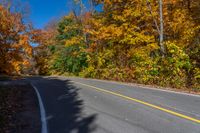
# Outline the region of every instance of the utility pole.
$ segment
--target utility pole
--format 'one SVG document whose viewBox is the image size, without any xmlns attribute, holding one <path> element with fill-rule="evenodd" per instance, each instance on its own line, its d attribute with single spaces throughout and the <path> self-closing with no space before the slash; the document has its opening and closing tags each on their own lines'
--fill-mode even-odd
<svg viewBox="0 0 200 133">
<path fill-rule="evenodd" d="M 165 51 L 164 40 L 164 36 L 163 33 L 164 35 L 164 31 L 163 16 L 163 1 L 161 0 L 159 0 L 159 4 L 160 14 L 160 48 L 162 56 L 163 58 L 165 55 Z"/>
</svg>

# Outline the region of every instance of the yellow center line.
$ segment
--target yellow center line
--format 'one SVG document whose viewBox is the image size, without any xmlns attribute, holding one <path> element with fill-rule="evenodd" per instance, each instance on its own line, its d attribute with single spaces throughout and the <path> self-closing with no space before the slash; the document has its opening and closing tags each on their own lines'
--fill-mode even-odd
<svg viewBox="0 0 200 133">
<path fill-rule="evenodd" d="M 93 86 L 78 82 L 72 81 L 72 82 L 82 85 L 92 88 L 98 91 L 111 94 L 125 99 L 139 103 L 153 108 L 159 110 L 160 110 L 167 113 L 171 114 L 175 116 L 179 116 L 178 117 L 186 119 L 197 123 L 200 124 L 200 120 L 198 119 L 193 118 L 189 116 L 187 116 L 183 114 L 176 112 L 175 112 L 171 110 L 166 109 L 162 107 L 149 103 L 133 98 L 127 96 L 114 92 L 103 89 Z"/>
</svg>

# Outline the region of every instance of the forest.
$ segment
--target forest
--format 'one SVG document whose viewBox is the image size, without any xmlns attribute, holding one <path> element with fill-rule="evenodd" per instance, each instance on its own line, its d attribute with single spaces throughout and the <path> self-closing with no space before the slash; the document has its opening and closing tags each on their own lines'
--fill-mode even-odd
<svg viewBox="0 0 200 133">
<path fill-rule="evenodd" d="M 23 13 L 10 9 L 8 5 L 0 4 L 0 73 L 11 75 L 15 74 L 19 75 L 28 74 L 73 76 L 111 80 L 161 86 L 166 87 L 171 87 L 181 89 L 188 89 L 192 91 L 200 91 L 200 0 L 88 0 L 91 6 L 86 7 L 81 0 L 75 0 L 74 7 L 69 14 L 65 15 L 59 19 L 49 22 L 44 29 L 34 29 L 31 24 L 23 22 Z M 33 47 L 32 44 L 39 44 Z"/>
</svg>

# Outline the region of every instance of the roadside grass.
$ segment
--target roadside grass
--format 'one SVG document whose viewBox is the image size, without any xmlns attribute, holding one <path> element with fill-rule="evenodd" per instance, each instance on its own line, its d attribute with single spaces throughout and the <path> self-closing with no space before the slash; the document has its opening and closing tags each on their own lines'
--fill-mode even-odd
<svg viewBox="0 0 200 133">
<path fill-rule="evenodd" d="M 0 75 L 0 81 L 8 81 L 15 80 L 22 79 L 26 77 L 24 74 L 24 76 L 22 75 L 8 76 L 10 75 Z"/>
<path fill-rule="evenodd" d="M 196 87 L 192 88 L 192 91 L 197 93 L 200 94 L 200 87 Z"/>
<path fill-rule="evenodd" d="M 0 81 L 6 81 L 11 79 L 9 76 L 5 75 L 0 75 Z"/>
</svg>

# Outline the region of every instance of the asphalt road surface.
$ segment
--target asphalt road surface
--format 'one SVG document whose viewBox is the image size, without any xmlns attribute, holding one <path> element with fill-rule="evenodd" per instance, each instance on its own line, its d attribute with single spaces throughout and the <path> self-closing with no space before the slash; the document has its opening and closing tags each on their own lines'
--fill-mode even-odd
<svg viewBox="0 0 200 133">
<path fill-rule="evenodd" d="M 200 96 L 182 94 L 139 87 L 122 84 L 115 82 L 76 78 L 52 77 L 35 77 L 27 79 L 37 88 L 42 100 L 46 114 L 47 129 L 48 133 L 200 133 Z"/>
</svg>

